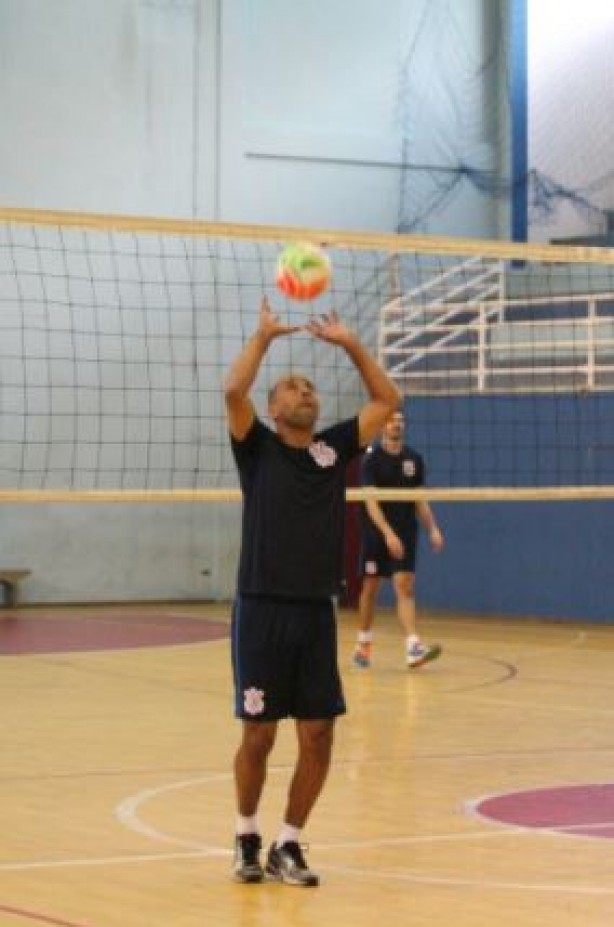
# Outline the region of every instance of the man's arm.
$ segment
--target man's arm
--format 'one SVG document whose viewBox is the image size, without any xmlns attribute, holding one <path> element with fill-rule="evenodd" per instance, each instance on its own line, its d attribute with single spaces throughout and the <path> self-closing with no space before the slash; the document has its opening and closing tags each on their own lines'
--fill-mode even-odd
<svg viewBox="0 0 614 927">
<path fill-rule="evenodd" d="M 291 333 L 298 330 L 297 326 L 282 325 L 270 309 L 268 302 L 265 296 L 261 304 L 259 325 L 229 369 L 224 381 L 224 393 L 230 432 L 235 439 L 242 440 L 250 429 L 256 414 L 249 393 L 258 373 L 262 361 L 272 340 L 280 335 Z"/>
<path fill-rule="evenodd" d="M 379 503 L 375 500 L 367 500 L 365 504 L 369 517 L 380 532 L 392 557 L 399 559 L 403 557 L 404 553 L 404 546 L 402 541 L 387 521 Z"/>
<path fill-rule="evenodd" d="M 402 401 L 401 394 L 382 368 L 360 342 L 356 339 L 345 346 L 346 351 L 357 369 L 371 399 L 360 409 L 358 418 L 359 428 L 359 440 L 361 446 L 366 446 L 375 438 L 391 415 L 398 409 Z"/>
<path fill-rule="evenodd" d="M 428 502 L 421 500 L 416 502 L 416 512 L 421 524 L 426 531 L 428 535 L 431 546 L 434 551 L 438 552 L 442 550 L 444 545 L 444 539 L 431 508 Z"/>
<path fill-rule="evenodd" d="M 307 328 L 314 336 L 328 342 L 343 347 L 356 367 L 371 399 L 360 409 L 358 417 L 360 446 L 366 446 L 374 439 L 392 413 L 398 409 L 401 403 L 401 395 L 386 373 L 358 339 L 356 335 L 340 322 L 335 311 L 319 320 L 312 319 Z"/>
</svg>

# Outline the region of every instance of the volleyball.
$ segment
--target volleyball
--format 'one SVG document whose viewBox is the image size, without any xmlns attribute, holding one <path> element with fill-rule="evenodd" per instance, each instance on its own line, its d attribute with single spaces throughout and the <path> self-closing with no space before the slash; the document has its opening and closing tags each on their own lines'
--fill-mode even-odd
<svg viewBox="0 0 614 927">
<path fill-rule="evenodd" d="M 332 271 L 330 259 L 321 248 L 313 244 L 305 242 L 295 242 L 287 245 L 281 252 L 277 260 L 276 283 L 278 288 L 288 297 L 294 300 L 302 301 L 311 300 L 319 296 L 329 287 Z"/>
</svg>

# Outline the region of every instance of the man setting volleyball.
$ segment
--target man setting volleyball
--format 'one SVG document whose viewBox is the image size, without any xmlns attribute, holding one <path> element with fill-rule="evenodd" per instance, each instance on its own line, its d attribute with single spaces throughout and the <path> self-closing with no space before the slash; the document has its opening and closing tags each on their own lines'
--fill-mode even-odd
<svg viewBox="0 0 614 927">
<path fill-rule="evenodd" d="M 235 690 L 235 713 L 243 722 L 242 738 L 234 762 L 238 811 L 233 874 L 241 882 L 260 882 L 266 876 L 286 883 L 305 886 L 318 885 L 319 878 L 306 864 L 298 838 L 323 787 L 330 765 L 335 718 L 346 710 L 337 661 L 336 630 L 333 597 L 341 590 L 346 464 L 370 442 L 400 402 L 398 390 L 357 338 L 333 313 L 310 321 L 303 329 L 313 337 L 345 350 L 359 373 L 370 397 L 355 417 L 315 433 L 320 404 L 315 386 L 305 377 L 292 374 L 281 379 L 269 393 L 268 412 L 275 430 L 261 423 L 249 395 L 266 352 L 274 339 L 296 332 L 300 327 L 284 325 L 272 312 L 265 297 L 261 304 L 259 325 L 228 372 L 224 387 L 231 442 L 243 493 L 243 515 L 237 591 L 232 620 L 232 655 Z M 288 717 L 295 718 L 298 754 L 279 837 L 270 848 L 264 869 L 260 861 L 261 837 L 256 815 L 266 776 L 268 757 L 275 741 L 279 720 Z"/>
</svg>

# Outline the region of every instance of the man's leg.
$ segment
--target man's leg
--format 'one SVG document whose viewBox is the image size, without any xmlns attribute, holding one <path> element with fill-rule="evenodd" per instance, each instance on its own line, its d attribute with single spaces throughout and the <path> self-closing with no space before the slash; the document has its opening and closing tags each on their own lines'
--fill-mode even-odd
<svg viewBox="0 0 614 927">
<path fill-rule="evenodd" d="M 405 634 L 406 656 L 406 663 L 409 668 L 417 667 L 438 657 L 441 652 L 441 646 L 437 644 L 429 645 L 421 642 L 417 629 L 416 605 L 415 600 L 415 573 L 407 571 L 402 571 L 393 574 L 392 580 L 396 596 L 398 618 Z"/>
<path fill-rule="evenodd" d="M 262 843 L 256 817 L 259 803 L 266 777 L 268 757 L 275 742 L 277 730 L 277 722 L 254 722 L 244 721 L 242 739 L 235 757 L 234 767 L 238 813 L 234 871 L 236 879 L 243 882 L 261 882 L 265 874 L 258 858 Z"/>
<path fill-rule="evenodd" d="M 328 775 L 331 759 L 334 729 L 334 718 L 323 720 L 297 720 L 296 725 L 299 751 L 293 777 L 290 785 L 284 822 L 298 828 L 303 827 L 320 793 Z"/>
<path fill-rule="evenodd" d="M 381 580 L 379 576 L 365 576 L 363 577 L 358 609 L 358 631 L 356 647 L 353 658 L 354 664 L 362 668 L 370 667 L 373 636 L 372 628 L 374 619 L 376 602 Z"/>
<path fill-rule="evenodd" d="M 297 720 L 298 757 L 289 789 L 284 821 L 279 838 L 270 850 L 266 869 L 269 876 L 289 884 L 315 887 L 319 882 L 318 876 L 309 869 L 305 861 L 299 841 L 300 833 L 323 788 L 330 767 L 333 739 L 334 719 L 320 720 Z"/>
<path fill-rule="evenodd" d="M 268 757 L 275 742 L 277 730 L 277 722 L 256 722 L 244 721 L 242 739 L 235 757 L 234 765 L 238 812 L 241 817 L 255 817 L 266 777 L 267 763 Z"/>
<path fill-rule="evenodd" d="M 416 622 L 415 583 L 415 574 L 408 571 L 394 572 L 392 579 L 396 597 L 398 618 L 404 632 L 406 638 L 414 636 L 417 637 Z"/>
</svg>

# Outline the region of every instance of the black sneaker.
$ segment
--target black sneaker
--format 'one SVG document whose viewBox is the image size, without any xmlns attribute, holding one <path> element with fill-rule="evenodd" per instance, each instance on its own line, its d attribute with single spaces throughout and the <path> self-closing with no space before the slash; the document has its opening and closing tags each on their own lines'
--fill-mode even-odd
<svg viewBox="0 0 614 927">
<path fill-rule="evenodd" d="M 300 886 L 317 886 L 319 882 L 319 877 L 309 869 L 305 861 L 300 845 L 295 841 L 285 843 L 279 848 L 274 844 L 270 847 L 266 867 L 266 874 L 269 878 L 289 884 Z"/>
<path fill-rule="evenodd" d="M 235 839 L 234 876 L 236 880 L 245 883 L 255 883 L 262 882 L 264 878 L 264 871 L 259 858 L 262 842 L 259 834 L 253 833 L 244 835 L 237 835 Z"/>
</svg>

